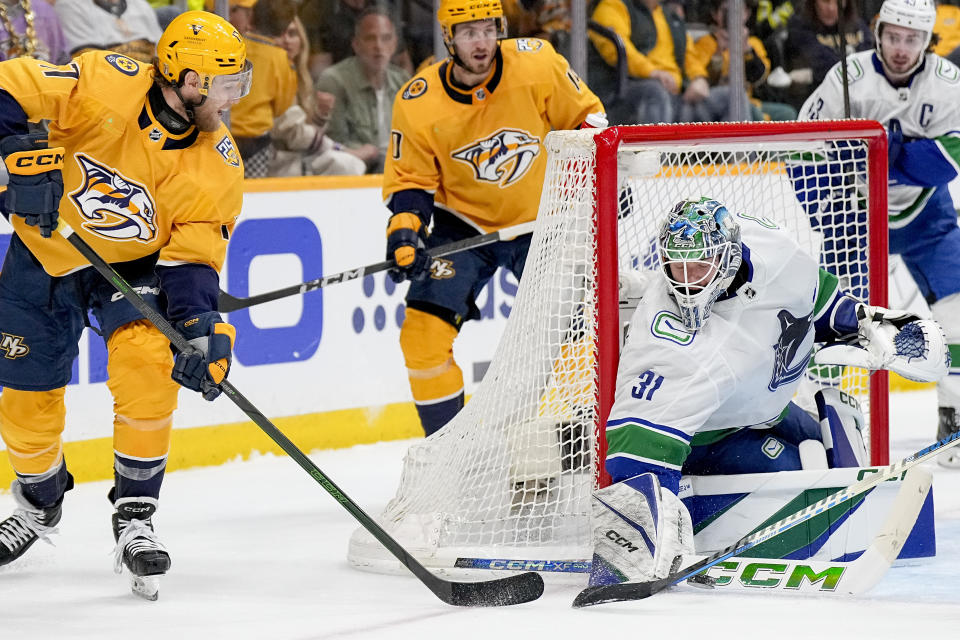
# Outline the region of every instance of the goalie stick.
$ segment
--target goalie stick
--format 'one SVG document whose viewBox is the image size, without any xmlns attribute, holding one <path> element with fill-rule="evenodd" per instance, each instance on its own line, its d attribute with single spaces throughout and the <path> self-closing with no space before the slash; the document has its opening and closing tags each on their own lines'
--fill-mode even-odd
<svg viewBox="0 0 960 640">
<path fill-rule="evenodd" d="M 333 284 L 359 279 L 363 276 L 385 271 L 395 266 L 395 260 L 388 260 L 321 277 L 299 284 L 245 298 L 237 298 L 221 290 L 218 299 L 218 310 L 226 313 L 287 297 L 301 294 Z M 468 238 L 436 247 L 428 251 L 431 260 L 437 258 L 499 242 L 512 240 L 521 235 L 532 232 L 536 222 L 532 221 L 504 228 L 490 233 Z"/>
<path fill-rule="evenodd" d="M 912 531 L 929 493 L 932 479 L 931 473 L 919 468 L 913 468 L 906 472 L 884 522 L 866 548 L 856 559 L 849 561 L 827 561 L 810 558 L 797 560 L 780 558 L 744 557 L 731 561 L 720 562 L 704 572 L 717 571 L 708 575 L 721 591 L 752 592 L 847 596 L 866 593 L 877 584 L 896 559 Z M 574 574 L 592 572 L 592 560 L 536 560 L 459 557 L 452 566 L 459 569 L 478 569 L 508 571 L 533 571 Z M 697 584 L 698 589 L 708 586 Z"/>
<path fill-rule="evenodd" d="M 960 442 L 960 432 L 955 432 L 935 443 L 897 462 L 882 468 L 871 475 L 791 515 L 741 539 L 722 550 L 690 566 L 657 580 L 646 582 L 630 582 L 585 588 L 574 600 L 573 606 L 577 608 L 610 602 L 644 599 L 669 587 L 694 577 L 717 564 L 741 553 L 812 518 L 822 512 L 868 491 L 880 483 L 897 476 L 918 464 Z"/>
<path fill-rule="evenodd" d="M 445 580 L 431 573 L 353 501 L 283 433 L 226 379 L 218 387 L 255 423 L 398 559 L 404 565 L 441 600 L 448 604 L 459 606 L 501 606 L 524 603 L 537 599 L 543 593 L 543 580 L 538 574 L 531 572 L 489 581 L 475 582 L 458 582 Z M 61 219 L 57 231 L 77 249 L 105 279 L 109 282 L 168 339 L 177 351 L 190 354 L 196 349 L 156 310 L 149 306 L 113 268 Z"/>
</svg>

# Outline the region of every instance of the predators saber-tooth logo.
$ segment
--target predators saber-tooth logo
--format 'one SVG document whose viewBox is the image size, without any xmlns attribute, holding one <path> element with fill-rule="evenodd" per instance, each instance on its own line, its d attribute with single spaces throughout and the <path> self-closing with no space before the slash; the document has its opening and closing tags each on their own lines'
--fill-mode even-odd
<svg viewBox="0 0 960 640">
<path fill-rule="evenodd" d="M 476 179 L 491 182 L 498 182 L 502 188 L 518 181 L 528 170 L 540 152 L 540 140 L 526 132 L 512 129 L 502 129 L 488 138 L 474 142 L 454 152 L 451 156 L 468 164 L 474 169 Z"/>
<path fill-rule="evenodd" d="M 10 334 L 3 332 L 0 336 L 0 351 L 4 351 L 4 357 L 8 359 L 15 359 L 27 355 L 31 349 L 23 342 L 23 337 Z"/>
<path fill-rule="evenodd" d="M 153 199 L 145 187 L 123 177 L 118 171 L 100 163 L 79 152 L 75 157 L 83 172 L 82 186 L 70 195 L 84 219 L 83 228 L 103 238 L 122 241 L 131 240 L 146 243 L 153 241 L 158 234 L 155 221 L 156 209 Z"/>
</svg>

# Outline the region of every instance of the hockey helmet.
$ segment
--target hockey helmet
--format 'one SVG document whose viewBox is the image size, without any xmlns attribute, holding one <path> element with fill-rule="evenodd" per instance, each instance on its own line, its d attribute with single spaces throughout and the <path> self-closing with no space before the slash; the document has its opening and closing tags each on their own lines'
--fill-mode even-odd
<svg viewBox="0 0 960 640">
<path fill-rule="evenodd" d="M 166 28 L 157 44 L 157 69 L 165 80 L 175 86 L 180 86 L 187 71 L 195 71 L 200 77 L 199 92 L 205 97 L 212 95 L 237 100 L 249 92 L 253 67 L 246 57 L 245 40 L 230 23 L 218 15 L 203 11 L 189 11 L 175 17 Z"/>
<path fill-rule="evenodd" d="M 441 0 L 437 13 L 437 17 L 440 24 L 444 43 L 453 56 L 453 33 L 456 25 L 479 20 L 494 19 L 497 27 L 497 40 L 507 37 L 506 20 L 500 0 Z"/>
<path fill-rule="evenodd" d="M 680 309 L 681 319 L 686 329 L 693 331 L 700 329 L 716 301 L 730 285 L 742 261 L 742 249 L 740 241 L 740 226 L 722 203 L 709 197 L 680 199 L 669 211 L 658 236 L 658 249 L 661 265 L 670 293 L 676 300 Z"/>
<path fill-rule="evenodd" d="M 884 58 L 881 42 L 881 24 L 895 25 L 923 32 L 926 36 L 915 64 L 905 73 L 911 73 L 919 67 L 923 59 L 922 53 L 930 44 L 936 19 L 936 8 L 933 0 L 884 0 L 876 19 L 874 26 L 875 46 L 879 57 L 885 68 L 887 63 Z"/>
</svg>

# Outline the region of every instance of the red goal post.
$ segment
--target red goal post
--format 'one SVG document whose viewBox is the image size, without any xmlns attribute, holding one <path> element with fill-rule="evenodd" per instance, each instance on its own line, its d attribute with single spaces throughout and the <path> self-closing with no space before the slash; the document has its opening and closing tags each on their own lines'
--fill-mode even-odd
<svg viewBox="0 0 960 640">
<path fill-rule="evenodd" d="M 770 142 L 824 143 L 860 138 L 866 145 L 867 210 L 868 222 L 867 254 L 870 274 L 881 274 L 868 280 L 870 304 L 883 306 L 887 304 L 887 134 L 879 122 L 866 120 L 845 121 L 720 123 L 624 126 L 609 128 L 595 135 L 596 208 L 598 247 L 609 247 L 618 245 L 618 153 L 622 146 L 634 144 L 668 149 L 675 146 L 703 144 L 760 144 Z M 598 341 L 598 420 L 596 441 L 597 479 L 599 487 L 609 485 L 609 476 L 603 468 L 607 442 L 601 435 L 613 401 L 619 357 L 618 322 L 618 278 L 606 276 L 597 278 L 598 325 L 603 332 Z M 889 463 L 888 408 L 888 372 L 882 370 L 870 374 L 869 412 L 870 420 L 869 446 L 872 465 L 884 465 Z M 618 274 L 618 253 L 598 251 L 597 266 L 601 273 Z"/>
</svg>

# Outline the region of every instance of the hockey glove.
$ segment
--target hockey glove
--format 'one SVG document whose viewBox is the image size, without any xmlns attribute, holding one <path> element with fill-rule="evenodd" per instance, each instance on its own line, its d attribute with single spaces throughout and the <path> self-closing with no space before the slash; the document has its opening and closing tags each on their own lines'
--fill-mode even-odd
<svg viewBox="0 0 960 640">
<path fill-rule="evenodd" d="M 907 311 L 893 310 L 861 304 L 856 309 L 859 326 L 857 345 L 849 344 L 827 345 L 814 355 L 814 363 L 819 364 L 850 365 L 872 370 L 881 369 L 891 370 L 908 379 L 921 382 L 936 382 L 947 374 L 950 358 L 943 330 L 936 321 L 921 318 Z"/>
<path fill-rule="evenodd" d="M 10 213 L 23 217 L 27 225 L 39 227 L 42 237 L 49 238 L 57 225 L 59 204 L 63 193 L 62 170 L 65 152 L 63 147 L 48 148 L 46 134 L 26 134 L 8 136 L 0 140 L 0 154 L 3 158 L 9 177 L 4 208 Z"/>
<path fill-rule="evenodd" d="M 232 360 L 232 350 L 235 339 L 235 327 L 222 321 L 221 315 L 213 310 L 189 318 L 176 324 L 176 328 L 190 343 L 195 349 L 189 353 L 176 353 L 172 376 L 173 380 L 189 389 L 201 392 L 205 400 L 212 401 L 222 392 L 218 385 L 227 377 Z"/>
<path fill-rule="evenodd" d="M 395 213 L 390 219 L 387 228 L 387 260 L 393 260 L 397 266 L 389 269 L 388 274 L 395 283 L 400 283 L 407 279 L 416 281 L 423 280 L 429 272 L 431 261 L 425 250 L 425 242 L 427 235 L 425 225 L 418 214 L 410 212 Z"/>
</svg>

